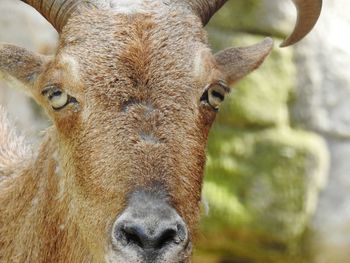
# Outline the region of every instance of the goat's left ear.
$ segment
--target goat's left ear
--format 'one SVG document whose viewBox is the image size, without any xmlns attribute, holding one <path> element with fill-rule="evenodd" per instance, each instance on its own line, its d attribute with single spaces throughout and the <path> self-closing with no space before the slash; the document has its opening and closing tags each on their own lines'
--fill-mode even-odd
<svg viewBox="0 0 350 263">
<path fill-rule="evenodd" d="M 261 42 L 255 45 L 247 47 L 230 48 L 222 51 L 216 54 L 215 55 L 216 62 L 219 68 L 226 78 L 227 81 L 230 85 L 239 80 L 254 70 L 259 67 L 272 50 L 273 46 L 273 40 L 270 38 L 266 38 Z"/>
<path fill-rule="evenodd" d="M 39 75 L 43 72 L 44 66 L 48 60 L 46 57 L 27 50 L 23 48 L 12 45 L 6 44 L 0 44 L 0 70 L 10 75 L 24 84 L 26 88 L 30 88 L 34 86 L 35 81 Z"/>
</svg>

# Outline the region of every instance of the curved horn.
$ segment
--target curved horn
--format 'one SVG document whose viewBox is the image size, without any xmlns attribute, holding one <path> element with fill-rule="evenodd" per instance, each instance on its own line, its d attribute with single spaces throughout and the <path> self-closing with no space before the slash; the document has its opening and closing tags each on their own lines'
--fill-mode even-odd
<svg viewBox="0 0 350 263">
<path fill-rule="evenodd" d="M 309 33 L 312 29 L 316 23 L 321 13 L 322 7 L 322 0 L 293 0 L 294 3 L 298 11 L 297 23 L 293 32 L 279 47 L 285 47 L 294 44 L 299 41 Z"/>
<path fill-rule="evenodd" d="M 58 32 L 60 32 L 68 20 L 71 15 L 75 12 L 80 5 L 86 4 L 86 0 L 21 0 L 34 8 L 46 18 L 54 27 Z"/>
<path fill-rule="evenodd" d="M 309 33 L 316 23 L 320 15 L 322 7 L 322 0 L 293 0 L 298 12 L 298 17 L 297 22 L 295 28 L 293 32 L 281 45 L 281 47 L 285 47 L 294 44 L 299 41 L 305 36 Z M 212 16 L 228 1 L 226 0 L 190 0 L 186 1 L 198 16 L 202 19 L 203 25 L 207 24 Z"/>
</svg>

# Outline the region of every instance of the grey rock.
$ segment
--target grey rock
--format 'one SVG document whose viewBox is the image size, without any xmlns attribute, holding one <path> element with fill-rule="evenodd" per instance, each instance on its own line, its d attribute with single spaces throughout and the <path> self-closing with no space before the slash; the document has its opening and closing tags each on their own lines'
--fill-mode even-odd
<svg viewBox="0 0 350 263">
<path fill-rule="evenodd" d="M 296 103 L 293 109 L 294 117 L 308 128 L 333 137 L 346 138 L 350 138 L 350 76 L 349 72 L 350 66 L 350 39 L 347 34 L 350 26 L 350 19 L 349 15 L 350 9 L 350 5 L 344 1 L 325 1 L 324 12 L 318 24 L 313 33 L 297 46 L 296 51 L 296 63 L 299 71 L 298 76 L 298 88 L 296 92 Z"/>
<path fill-rule="evenodd" d="M 350 6 L 348 0 L 338 0 L 336 1 L 324 1 L 324 11 L 318 24 L 313 33 L 296 47 L 296 62 L 298 70 L 298 86 L 296 92 L 296 102 L 293 107 L 293 119 L 300 125 L 323 134 L 327 141 L 331 156 L 331 164 L 328 184 L 319 199 L 319 204 L 311 226 L 315 235 L 311 240 L 314 251 L 316 263 L 327 263 L 331 262 L 342 263 L 350 262 L 350 254 L 347 250 L 350 246 L 350 164 L 349 160 L 350 152 L 350 41 L 349 33 L 350 23 Z"/>
</svg>

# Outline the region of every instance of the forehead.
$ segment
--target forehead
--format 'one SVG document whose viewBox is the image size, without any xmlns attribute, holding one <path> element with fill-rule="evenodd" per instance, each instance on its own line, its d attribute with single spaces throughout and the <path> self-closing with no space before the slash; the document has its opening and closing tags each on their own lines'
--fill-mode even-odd
<svg viewBox="0 0 350 263">
<path fill-rule="evenodd" d="M 171 89 L 185 89 L 194 83 L 193 74 L 193 66 L 198 50 L 205 48 L 206 44 L 206 35 L 198 19 L 194 16 L 181 10 L 168 10 L 166 6 L 145 12 L 142 9 L 135 11 L 142 6 L 141 1 L 136 1 L 127 8 L 128 1 L 120 1 L 120 7 L 117 12 L 113 11 L 89 10 L 71 20 L 62 34 L 58 58 L 65 61 L 67 57 L 75 58 L 74 67 L 79 67 L 79 74 L 87 95 L 91 92 L 105 96 L 112 95 L 122 98 L 127 91 L 129 97 L 133 87 L 137 89 L 136 94 L 140 94 L 140 89 L 146 89 L 148 93 L 155 89 L 159 92 Z"/>
</svg>

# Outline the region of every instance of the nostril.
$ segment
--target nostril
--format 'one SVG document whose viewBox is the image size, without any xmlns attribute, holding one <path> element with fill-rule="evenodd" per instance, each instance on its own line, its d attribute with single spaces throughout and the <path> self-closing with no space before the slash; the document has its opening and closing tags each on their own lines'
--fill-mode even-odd
<svg viewBox="0 0 350 263">
<path fill-rule="evenodd" d="M 161 233 L 159 237 L 157 239 L 156 248 L 159 249 L 160 249 L 173 242 L 174 242 L 178 244 L 179 242 L 178 238 L 177 237 L 177 231 L 173 229 L 167 229 L 162 233 Z"/>
<path fill-rule="evenodd" d="M 147 239 L 147 235 L 144 233 L 143 229 L 137 226 L 130 226 L 126 225 L 120 229 L 122 236 L 126 242 L 128 244 L 132 244 L 136 245 L 141 248 L 144 248 L 144 245 Z"/>
</svg>

